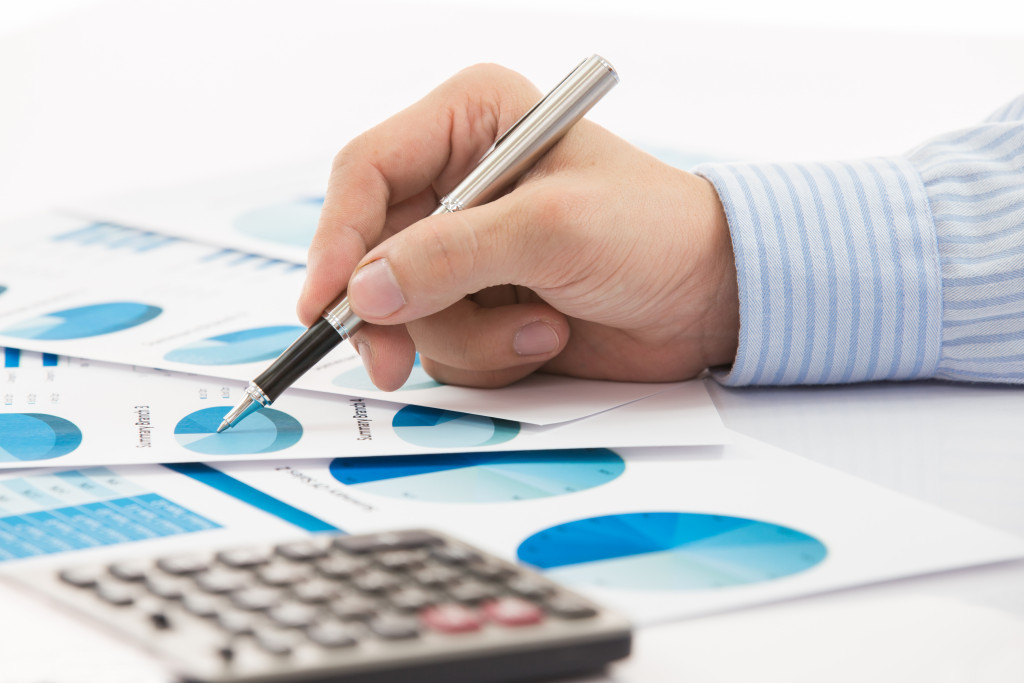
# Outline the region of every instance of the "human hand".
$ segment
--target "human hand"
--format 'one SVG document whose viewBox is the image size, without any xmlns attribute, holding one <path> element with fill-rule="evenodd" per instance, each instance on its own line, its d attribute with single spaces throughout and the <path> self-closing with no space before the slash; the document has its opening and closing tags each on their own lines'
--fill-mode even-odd
<svg viewBox="0 0 1024 683">
<path fill-rule="evenodd" d="M 482 206 L 428 218 L 440 199 L 468 173 L 494 140 L 537 101 L 541 94 L 518 74 L 489 64 L 462 71 L 416 104 L 352 141 L 335 158 L 320 222 L 310 250 L 308 276 L 298 307 L 300 319 L 310 325 L 347 285 L 351 308 L 367 322 L 353 337 L 373 382 L 385 391 L 399 388 L 408 376 L 417 350 L 425 370 L 443 383 L 490 387 L 509 384 L 537 370 L 588 378 L 639 381 L 670 381 L 691 378 L 708 366 L 731 363 L 737 350 L 739 319 L 735 268 L 725 214 L 710 182 L 662 163 L 587 120 L 581 121 L 506 194 Z"/>
</svg>

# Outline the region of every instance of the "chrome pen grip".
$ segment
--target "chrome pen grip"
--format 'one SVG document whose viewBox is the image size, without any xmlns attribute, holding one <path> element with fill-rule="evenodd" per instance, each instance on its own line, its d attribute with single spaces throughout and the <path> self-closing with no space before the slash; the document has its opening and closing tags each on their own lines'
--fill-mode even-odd
<svg viewBox="0 0 1024 683">
<path fill-rule="evenodd" d="M 585 60 L 560 83 L 498 138 L 473 171 L 441 200 L 441 204 L 449 213 L 487 202 L 498 191 L 509 185 L 528 169 L 608 92 L 618 81 L 618 76 L 611 64 L 597 54 Z"/>
</svg>

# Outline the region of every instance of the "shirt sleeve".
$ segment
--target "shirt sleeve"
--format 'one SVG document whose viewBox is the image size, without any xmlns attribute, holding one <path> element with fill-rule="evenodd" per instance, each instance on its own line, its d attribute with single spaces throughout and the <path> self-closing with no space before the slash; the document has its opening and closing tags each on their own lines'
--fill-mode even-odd
<svg viewBox="0 0 1024 683">
<path fill-rule="evenodd" d="M 740 302 L 740 340 L 732 368 L 714 373 L 725 385 L 776 384 L 814 384 L 933 378 L 1024 384 L 1024 94 L 977 126 L 943 135 L 902 156 L 842 162 L 771 164 L 705 164 L 694 170 L 713 183 L 725 208 L 736 260 Z"/>
</svg>

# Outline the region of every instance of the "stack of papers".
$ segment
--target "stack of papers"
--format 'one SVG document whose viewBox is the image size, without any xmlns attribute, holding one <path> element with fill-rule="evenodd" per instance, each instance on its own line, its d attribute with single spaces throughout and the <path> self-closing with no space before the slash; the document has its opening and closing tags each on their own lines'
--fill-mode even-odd
<svg viewBox="0 0 1024 683">
<path fill-rule="evenodd" d="M 417 366 L 405 387 L 391 394 L 374 390 L 352 348 L 343 344 L 274 404 L 220 435 L 215 430 L 250 380 L 302 332 L 292 311 L 305 274 L 303 260 L 322 200 L 322 176 L 308 168 L 289 168 L 247 177 L 93 203 L 0 228 L 0 340 L 3 368 L 0 447 L 0 484 L 0 575 L 5 569 L 127 553 L 134 547 L 183 548 L 332 531 L 359 532 L 414 526 L 436 527 L 535 568 L 646 623 L 661 622 L 892 578 L 1024 556 L 1024 545 L 1011 537 L 725 430 L 702 382 L 631 384 L 537 375 L 504 390 L 481 390 L 439 385 Z M 237 297 L 239 283 L 252 283 L 247 299 Z"/>
</svg>

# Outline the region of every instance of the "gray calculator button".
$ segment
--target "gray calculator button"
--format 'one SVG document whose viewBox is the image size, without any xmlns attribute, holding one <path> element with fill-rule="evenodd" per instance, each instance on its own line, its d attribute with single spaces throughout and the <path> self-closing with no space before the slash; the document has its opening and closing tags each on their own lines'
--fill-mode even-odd
<svg viewBox="0 0 1024 683">
<path fill-rule="evenodd" d="M 259 567 L 256 571 L 258 578 L 266 584 L 274 586 L 288 586 L 304 580 L 311 576 L 312 570 L 309 566 L 291 563 L 280 562 Z"/>
<path fill-rule="evenodd" d="M 294 637 L 280 631 L 264 630 L 255 631 L 255 639 L 259 646 L 265 651 L 273 655 L 284 656 L 291 654 L 295 643 Z"/>
<path fill-rule="evenodd" d="M 375 601 L 365 596 L 357 594 L 349 594 L 341 597 L 331 602 L 329 606 L 330 611 L 336 616 L 341 619 L 348 620 L 362 620 L 371 618 L 377 614 L 378 610 L 378 605 Z"/>
<path fill-rule="evenodd" d="M 335 556 L 326 557 L 316 562 L 316 567 L 318 571 L 328 578 L 339 579 L 343 579 L 348 578 L 367 567 L 369 563 L 366 560 L 342 555 L 333 555 Z"/>
<path fill-rule="evenodd" d="M 184 590 L 180 581 L 162 576 L 156 576 L 152 575 L 146 578 L 145 585 L 149 592 L 158 597 L 168 600 L 177 600 L 182 598 L 184 594 Z"/>
<path fill-rule="evenodd" d="M 127 606 L 133 604 L 135 600 L 134 592 L 129 586 L 111 581 L 97 583 L 95 586 L 96 593 L 100 599 L 112 605 L 119 606 Z"/>
<path fill-rule="evenodd" d="M 306 631 L 307 637 L 313 642 L 325 648 L 337 648 L 350 647 L 358 643 L 358 639 L 352 628 L 343 624 L 331 623 L 323 623 L 310 626 Z"/>
<path fill-rule="evenodd" d="M 122 561 L 110 565 L 109 570 L 110 574 L 124 581 L 141 581 L 146 578 L 146 574 L 148 567 L 145 563 L 132 561 Z"/>
<path fill-rule="evenodd" d="M 387 640 L 400 640 L 418 637 L 420 633 L 420 624 L 418 618 L 393 615 L 381 615 L 371 620 L 368 625 L 371 631 L 380 638 Z"/>
<path fill-rule="evenodd" d="M 497 596 L 499 591 L 495 586 L 471 579 L 468 579 L 452 586 L 448 587 L 448 592 L 452 598 L 459 602 L 471 604 Z"/>
<path fill-rule="evenodd" d="M 388 551 L 377 556 L 376 559 L 380 564 L 390 570 L 405 570 L 422 565 L 427 558 L 426 552 L 419 550 L 399 550 L 397 551 Z"/>
<path fill-rule="evenodd" d="M 356 536 L 343 536 L 336 538 L 334 542 L 335 546 L 347 552 L 356 554 L 384 552 L 391 550 L 400 550 L 427 547 L 443 542 L 440 538 L 428 532 L 414 530 L 410 531 L 386 532 Z"/>
<path fill-rule="evenodd" d="M 234 592 L 241 589 L 247 585 L 247 577 L 243 573 L 225 569 L 213 569 L 213 570 L 197 574 L 195 578 L 196 585 L 202 590 L 208 593 L 219 594 Z"/>
<path fill-rule="evenodd" d="M 597 615 L 597 611 L 592 607 L 576 599 L 567 597 L 563 595 L 557 595 L 545 601 L 544 605 L 550 613 L 562 618 L 569 619 L 583 619 L 592 617 Z"/>
<path fill-rule="evenodd" d="M 436 601 L 431 593 L 414 586 L 408 586 L 389 594 L 388 601 L 396 608 L 403 611 L 418 611 Z"/>
<path fill-rule="evenodd" d="M 234 635 L 241 635 L 253 633 L 254 623 L 254 619 L 252 613 L 233 610 L 228 609 L 223 611 L 217 615 L 217 622 L 222 629 L 228 633 Z"/>
<path fill-rule="evenodd" d="M 191 574 L 206 570 L 210 564 L 207 558 L 192 555 L 180 555 L 161 558 L 155 564 L 164 572 L 175 575 L 184 575 Z"/>
<path fill-rule="evenodd" d="M 260 611 L 268 609 L 276 604 L 280 601 L 281 595 L 280 591 L 272 588 L 260 587 L 252 587 L 240 590 L 230 594 L 231 602 L 238 608 L 250 611 Z"/>
<path fill-rule="evenodd" d="M 294 561 L 304 561 L 317 559 L 325 557 L 328 552 L 327 547 L 322 543 L 306 540 L 277 545 L 275 550 L 278 555 Z"/>
<path fill-rule="evenodd" d="M 433 558 L 446 564 L 456 565 L 460 565 L 477 560 L 481 557 L 476 553 L 460 546 L 451 545 L 449 544 L 432 549 L 431 554 Z"/>
<path fill-rule="evenodd" d="M 468 567 L 469 571 L 483 579 L 495 581 L 501 581 L 513 575 L 516 572 L 511 568 L 505 565 L 495 562 L 485 562 L 480 561 L 471 563 Z"/>
<path fill-rule="evenodd" d="M 230 567 L 237 568 L 249 568 L 265 564 L 271 560 L 272 552 L 266 548 L 244 547 L 218 552 L 216 558 L 222 563 Z"/>
<path fill-rule="evenodd" d="M 103 568 L 97 566 L 70 567 L 60 571 L 59 576 L 62 581 L 73 586 L 81 588 L 90 588 L 95 586 L 100 577 L 106 572 Z"/>
<path fill-rule="evenodd" d="M 352 581 L 353 585 L 360 590 L 371 593 L 378 593 L 390 590 L 398 586 L 402 582 L 399 578 L 393 574 L 380 570 L 370 570 L 356 576 Z"/>
<path fill-rule="evenodd" d="M 519 575 L 507 580 L 505 584 L 508 589 L 519 596 L 530 599 L 538 600 L 549 595 L 553 592 L 553 588 L 549 584 L 521 575 Z"/>
<path fill-rule="evenodd" d="M 464 575 L 455 568 L 443 565 L 430 565 L 411 572 L 412 577 L 422 585 L 434 588 L 440 587 L 453 582 Z"/>
<path fill-rule="evenodd" d="M 183 607 L 189 612 L 196 616 L 207 618 L 216 616 L 218 611 L 216 601 L 210 596 L 200 593 L 192 593 L 185 596 L 182 601 Z"/>
<path fill-rule="evenodd" d="M 304 628 L 314 624 L 320 611 L 313 606 L 291 602 L 277 605 L 269 609 L 267 613 L 271 620 L 280 626 L 291 628 Z"/>
<path fill-rule="evenodd" d="M 293 593 L 296 598 L 302 602 L 315 604 L 328 602 L 338 594 L 338 590 L 336 584 L 325 579 L 317 578 L 312 579 L 301 583 L 293 587 Z"/>
</svg>

